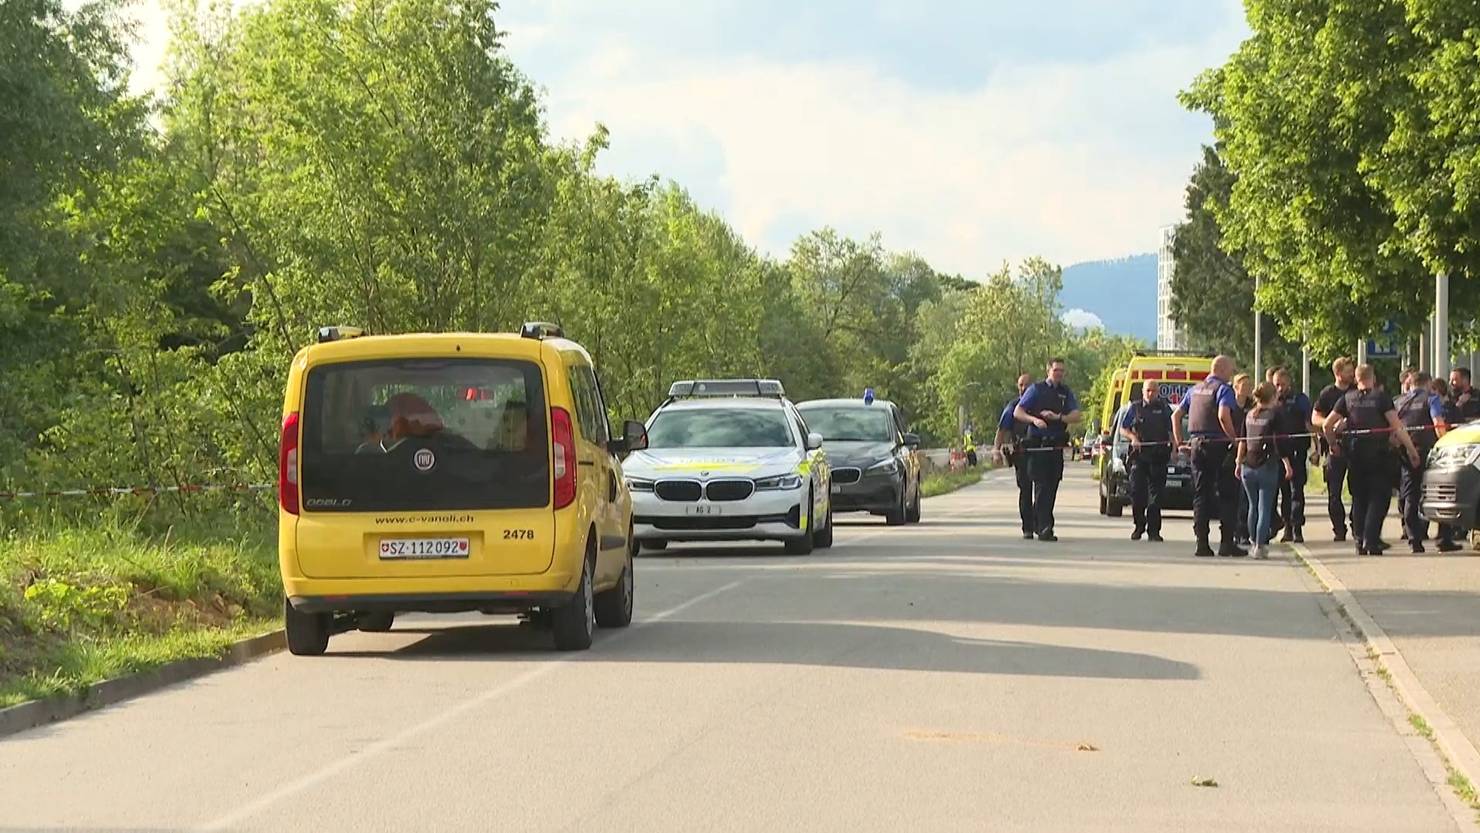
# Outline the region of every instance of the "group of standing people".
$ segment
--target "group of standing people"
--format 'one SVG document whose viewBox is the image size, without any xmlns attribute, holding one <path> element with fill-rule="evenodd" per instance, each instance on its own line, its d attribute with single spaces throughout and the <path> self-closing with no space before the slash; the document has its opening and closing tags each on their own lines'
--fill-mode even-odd
<svg viewBox="0 0 1480 833">
<path fill-rule="evenodd" d="M 1190 454 L 1197 557 L 1267 557 L 1272 534 L 1283 531 L 1281 541 L 1304 542 L 1308 462 L 1321 465 L 1327 488 L 1327 506 L 1335 541 L 1346 541 L 1349 528 L 1359 555 L 1378 555 L 1389 547 L 1380 532 L 1396 489 L 1403 519 L 1403 536 L 1414 552 L 1423 552 L 1430 525 L 1419 515 L 1424 467 L 1428 452 L 1447 426 L 1480 418 L 1480 395 L 1472 389 L 1469 369 L 1455 368 L 1447 384 L 1416 370 L 1404 371 L 1397 400 L 1381 386 L 1372 367 L 1341 358 L 1332 363 L 1334 381 L 1314 401 L 1294 388 L 1288 369 L 1271 368 L 1261 383 L 1237 371 L 1232 357 L 1216 356 L 1209 375 L 1174 405 L 1162 398 L 1157 381 L 1143 382 L 1140 400 L 1130 405 L 1115 428 L 1130 442 L 1129 468 L 1135 540 L 1162 541 L 1161 499 L 1173 453 Z M 1066 385 L 1064 361 L 1055 358 L 1044 381 L 1036 383 L 1026 373 L 1017 380 L 1019 394 L 1002 410 L 993 455 L 1014 465 L 1019 491 L 1019 510 L 1024 538 L 1054 541 L 1054 507 L 1071 426 L 1081 419 L 1077 400 Z M 1445 552 L 1459 549 L 1452 528 L 1440 524 L 1438 548 Z M 1351 511 L 1344 506 L 1343 485 L 1351 490 Z M 1211 541 L 1213 519 L 1218 521 L 1218 548 Z"/>
</svg>

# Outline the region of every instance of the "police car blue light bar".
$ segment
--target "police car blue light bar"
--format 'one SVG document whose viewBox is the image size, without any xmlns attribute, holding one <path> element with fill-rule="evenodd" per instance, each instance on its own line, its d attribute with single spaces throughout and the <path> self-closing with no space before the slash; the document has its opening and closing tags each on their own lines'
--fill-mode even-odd
<svg viewBox="0 0 1480 833">
<path fill-rule="evenodd" d="M 769 379 L 725 379 L 721 380 L 689 380 L 673 382 L 669 391 L 669 398 L 724 397 L 754 396 L 779 398 L 785 396 L 784 388 L 779 380 Z"/>
<path fill-rule="evenodd" d="M 876 399 L 874 389 L 870 387 L 865 389 L 863 398 L 865 405 L 872 405 Z"/>
</svg>

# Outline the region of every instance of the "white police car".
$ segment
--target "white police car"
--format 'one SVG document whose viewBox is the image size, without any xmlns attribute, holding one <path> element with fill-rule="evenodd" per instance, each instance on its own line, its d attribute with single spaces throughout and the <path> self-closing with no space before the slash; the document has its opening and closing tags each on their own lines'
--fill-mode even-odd
<svg viewBox="0 0 1480 833">
<path fill-rule="evenodd" d="M 777 380 L 736 379 L 680 381 L 672 384 L 668 400 L 653 413 L 647 423 L 648 445 L 622 462 L 626 480 L 632 494 L 635 538 L 647 549 L 662 549 L 671 541 L 775 540 L 784 542 L 788 553 L 803 554 L 832 545 L 831 479 L 820 435 L 812 432 Z"/>
</svg>

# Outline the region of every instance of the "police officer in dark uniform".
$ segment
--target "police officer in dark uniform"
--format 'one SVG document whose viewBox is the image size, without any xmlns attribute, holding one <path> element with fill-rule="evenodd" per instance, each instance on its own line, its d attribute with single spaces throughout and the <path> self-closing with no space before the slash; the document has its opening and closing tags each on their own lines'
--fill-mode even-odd
<svg viewBox="0 0 1480 833">
<path fill-rule="evenodd" d="M 1335 453 L 1323 433 L 1322 442 L 1324 458 L 1323 472 L 1327 493 L 1328 512 L 1333 530 L 1333 540 L 1339 543 L 1346 540 L 1348 514 L 1343 502 L 1343 486 L 1348 476 L 1348 461 L 1344 454 Z M 1333 362 L 1332 367 L 1335 381 L 1320 392 L 1313 406 L 1312 422 L 1323 429 L 1326 421 L 1330 419 L 1336 405 L 1353 387 L 1353 374 L 1354 364 L 1350 358 L 1340 357 Z"/>
<path fill-rule="evenodd" d="M 1237 405 L 1233 389 L 1227 382 L 1235 370 L 1233 358 L 1219 355 L 1213 362 L 1211 375 L 1191 389 L 1178 405 L 1177 414 L 1186 411 L 1191 438 L 1194 520 L 1198 557 L 1210 557 L 1215 554 L 1209 543 L 1211 520 L 1217 516 L 1220 529 L 1220 545 L 1217 555 L 1242 556 L 1248 553 L 1234 545 L 1236 525 L 1234 515 L 1238 506 L 1237 485 L 1233 467 L 1228 464 L 1237 432 L 1232 417 Z M 1180 416 L 1174 415 L 1172 424 L 1175 441 L 1180 448 L 1188 445 L 1182 434 Z"/>
<path fill-rule="evenodd" d="M 1134 525 L 1131 540 L 1140 540 L 1143 534 L 1152 542 L 1162 542 L 1161 498 L 1167 478 L 1167 468 L 1171 455 L 1171 438 L 1172 408 L 1159 394 L 1159 383 L 1153 379 L 1143 382 L 1143 399 L 1131 405 L 1121 422 L 1120 431 L 1131 443 L 1129 458 L 1132 473 L 1130 477 Z"/>
<path fill-rule="evenodd" d="M 1356 370 L 1356 386 L 1337 403 L 1322 428 L 1336 455 L 1336 433 L 1346 434 L 1339 453 L 1347 458 L 1348 479 L 1353 501 L 1352 518 L 1357 555 L 1380 555 L 1387 546 L 1381 539 L 1381 531 L 1391 502 L 1392 492 L 1391 467 L 1391 441 L 1396 438 L 1406 454 L 1409 465 L 1417 469 L 1421 461 L 1412 439 L 1399 419 L 1395 404 L 1391 397 L 1377 386 L 1375 374 L 1371 365 L 1361 365 Z"/>
<path fill-rule="evenodd" d="M 994 456 L 999 462 L 1004 460 L 1012 465 L 1015 471 L 1018 493 L 1018 505 L 1024 539 L 1032 539 L 1036 533 L 1034 522 L 1032 481 L 1028 472 L 1028 456 L 1024 451 L 1029 425 L 1016 419 L 1015 412 L 1022 397 L 1032 383 L 1032 375 L 1022 374 L 1017 381 L 1018 396 L 1009 401 L 1001 413 L 993 448 Z"/>
<path fill-rule="evenodd" d="M 1426 373 L 1415 371 L 1409 377 L 1409 390 L 1394 402 L 1399 420 L 1407 430 L 1420 457 L 1418 465 L 1411 465 L 1405 460 L 1401 462 L 1399 483 L 1400 505 L 1403 523 L 1412 552 L 1423 553 L 1429 525 L 1420 512 L 1426 458 L 1437 440 L 1436 425 L 1444 420 L 1444 405 L 1440 398 L 1429 390 L 1430 378 Z M 1441 525 L 1439 551 L 1450 552 L 1461 548 L 1451 540 L 1448 526 Z"/>
<path fill-rule="evenodd" d="M 1480 418 L 1480 394 L 1473 389 L 1470 369 L 1463 367 L 1457 367 L 1451 370 L 1449 385 L 1450 395 L 1451 415 L 1455 421 L 1451 423 L 1451 426 L 1473 421 Z"/>
<path fill-rule="evenodd" d="M 1029 387 L 1014 410 L 1015 419 L 1029 425 L 1027 443 L 1028 471 L 1033 484 L 1034 523 L 1039 541 L 1057 541 L 1054 531 L 1054 511 L 1057 491 L 1062 478 L 1064 465 L 1063 451 L 1069 444 L 1069 427 L 1081 419 L 1077 398 L 1065 383 L 1066 365 L 1062 358 L 1053 358 L 1048 365 L 1048 379 Z"/>
<path fill-rule="evenodd" d="M 1304 393 L 1293 389 L 1291 375 L 1285 367 L 1276 368 L 1272 377 L 1278 396 L 1277 415 L 1277 431 L 1283 438 L 1278 446 L 1290 465 L 1293 477 L 1282 481 L 1280 487 L 1280 517 L 1284 523 L 1283 542 L 1303 542 L 1303 526 L 1305 522 L 1305 491 L 1309 473 L 1307 463 L 1315 427 L 1312 421 L 1313 403 Z"/>
</svg>

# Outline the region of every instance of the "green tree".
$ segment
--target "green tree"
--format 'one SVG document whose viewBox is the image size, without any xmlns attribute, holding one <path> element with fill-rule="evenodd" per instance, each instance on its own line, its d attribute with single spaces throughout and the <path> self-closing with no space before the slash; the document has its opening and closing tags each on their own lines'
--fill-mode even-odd
<svg viewBox="0 0 1480 833">
<path fill-rule="evenodd" d="M 1202 162 L 1196 167 L 1186 190 L 1186 220 L 1177 227 L 1174 249 L 1175 266 L 1171 315 L 1184 328 L 1191 343 L 1199 348 L 1230 354 L 1244 367 L 1252 366 L 1255 295 L 1255 280 L 1244 267 L 1240 258 L 1224 250 L 1224 238 L 1217 220 L 1218 213 L 1226 210 L 1236 179 L 1223 163 L 1216 149 L 1204 146 Z M 1298 361 L 1300 347 L 1279 334 L 1276 321 L 1266 316 L 1264 347 L 1267 365 Z"/>
</svg>

